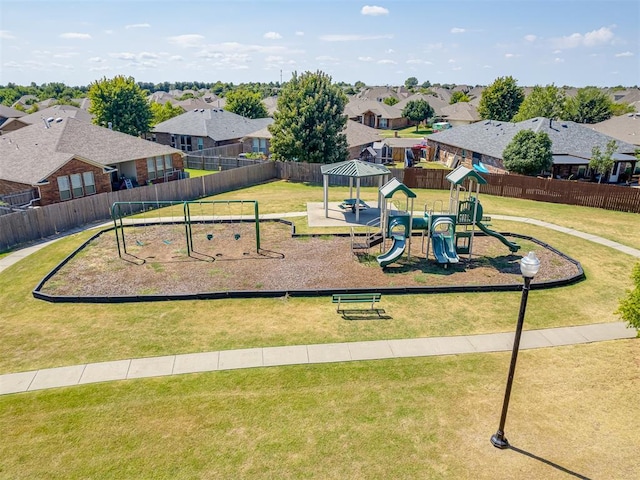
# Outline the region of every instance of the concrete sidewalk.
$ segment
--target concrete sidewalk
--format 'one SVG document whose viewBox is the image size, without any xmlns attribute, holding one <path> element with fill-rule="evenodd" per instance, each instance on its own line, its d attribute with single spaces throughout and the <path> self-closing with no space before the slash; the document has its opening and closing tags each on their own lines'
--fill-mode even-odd
<svg viewBox="0 0 640 480">
<path fill-rule="evenodd" d="M 511 351 L 513 346 L 514 332 L 477 335 L 390 340 L 241 349 L 123 360 L 78 365 L 0 375 L 0 395 L 79 385 L 100 382 L 248 368 L 290 365 L 301 365 L 368 360 Z M 595 342 L 633 338 L 637 336 L 636 329 L 627 328 L 623 322 L 523 331 L 520 349 L 529 349 L 591 343 Z"/>
</svg>

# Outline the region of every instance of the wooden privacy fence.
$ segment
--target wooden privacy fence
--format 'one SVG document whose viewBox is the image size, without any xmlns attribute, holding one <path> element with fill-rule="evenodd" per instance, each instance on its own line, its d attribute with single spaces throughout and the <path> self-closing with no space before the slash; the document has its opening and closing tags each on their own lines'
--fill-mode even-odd
<svg viewBox="0 0 640 480">
<path fill-rule="evenodd" d="M 480 187 L 480 192 L 497 196 L 526 199 L 545 202 L 592 207 L 624 212 L 640 213 L 640 189 L 623 186 L 541 178 L 506 174 L 482 174 L 488 183 Z M 445 179 L 450 170 L 438 170 L 414 168 L 405 170 L 404 183 L 411 188 L 450 189 L 450 183 Z"/>
<path fill-rule="evenodd" d="M 216 174 L 141 187 L 89 196 L 69 201 L 6 215 L 0 216 L 0 251 L 6 250 L 19 244 L 47 237 L 71 230 L 91 223 L 110 220 L 111 205 L 115 202 L 129 202 L 186 201 L 234 190 L 239 188 L 264 182 L 276 178 L 276 169 L 273 163 L 262 164 L 226 171 Z"/>
<path fill-rule="evenodd" d="M 192 169 L 214 171 L 234 169 L 240 167 L 266 163 L 266 160 L 247 159 L 234 157 L 217 156 L 209 155 L 200 155 L 188 154 L 185 158 L 185 168 Z"/>
</svg>

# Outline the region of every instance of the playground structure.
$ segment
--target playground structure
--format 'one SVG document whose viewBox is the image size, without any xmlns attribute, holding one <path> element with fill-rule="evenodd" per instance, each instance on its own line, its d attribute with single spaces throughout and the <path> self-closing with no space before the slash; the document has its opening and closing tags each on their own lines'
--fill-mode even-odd
<svg viewBox="0 0 640 480">
<path fill-rule="evenodd" d="M 134 243 L 138 247 L 148 247 L 157 249 L 167 245 L 178 253 L 186 252 L 187 256 L 201 260 L 212 261 L 223 254 L 213 252 L 210 245 L 215 244 L 216 249 L 226 242 L 240 240 L 244 235 L 242 225 L 253 222 L 255 230 L 255 253 L 260 254 L 260 227 L 258 202 L 254 200 L 220 200 L 216 201 L 165 201 L 149 202 L 145 201 L 115 202 L 110 209 L 114 226 L 118 255 L 122 259 L 132 257 L 137 259 L 137 264 L 146 262 L 128 249 L 128 244 Z M 136 234 L 151 225 L 176 225 L 165 237 L 159 238 Z M 153 209 L 158 209 L 158 218 L 141 218 L 124 222 L 125 217 Z M 236 217 L 231 214 L 231 205 L 240 205 L 240 214 Z M 221 234 L 222 230 L 213 227 L 225 225 L 232 230 L 232 234 Z M 250 212 L 245 219 L 244 204 L 250 205 Z M 168 206 L 170 214 L 163 216 L 161 215 Z M 221 215 L 219 210 L 225 207 L 225 215 Z M 181 206 L 180 213 L 176 213 L 175 208 Z"/>
<path fill-rule="evenodd" d="M 510 241 L 501 234 L 490 229 L 485 222 L 491 220 L 484 216 L 482 205 L 478 200 L 480 185 L 487 183 L 478 173 L 461 165 L 445 177 L 451 183 L 448 209 L 444 210 L 442 202 L 435 202 L 430 209 L 426 203 L 422 217 L 413 217 L 413 199 L 417 196 L 410 189 L 394 178 L 380 188 L 380 196 L 385 200 L 381 209 L 380 223 L 384 249 L 387 239 L 391 240 L 390 248 L 377 257 L 378 264 L 384 268 L 395 262 L 407 251 L 407 258 L 411 258 L 411 239 L 414 230 L 422 233 L 422 249 L 428 260 L 430 248 L 437 263 L 446 267 L 460 262 L 460 255 L 467 255 L 468 260 L 472 260 L 473 250 L 473 240 L 477 229 L 499 240 L 513 253 L 517 252 L 521 246 Z M 391 213 L 387 203 L 397 191 L 406 194 L 407 201 L 405 210 Z M 435 207 L 440 203 L 440 208 L 437 212 Z M 466 183 L 468 190 L 463 187 Z"/>
</svg>

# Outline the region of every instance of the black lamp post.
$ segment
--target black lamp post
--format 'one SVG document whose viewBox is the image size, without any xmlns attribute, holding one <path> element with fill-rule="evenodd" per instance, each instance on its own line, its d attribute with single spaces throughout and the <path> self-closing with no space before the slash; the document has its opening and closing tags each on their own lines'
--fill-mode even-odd
<svg viewBox="0 0 640 480">
<path fill-rule="evenodd" d="M 499 427 L 497 431 L 491 438 L 491 442 L 495 448 L 505 449 L 509 447 L 509 443 L 504 434 L 504 430 L 510 397 L 517 359 L 524 320 L 529 289 L 531 281 L 538 271 L 540 267 L 540 262 L 534 252 L 529 252 L 527 256 L 522 258 L 520 263 L 522 275 L 524 279 L 520 308 L 517 324 L 513 347 L 511 361 L 504 398 L 502 412 Z"/>
</svg>

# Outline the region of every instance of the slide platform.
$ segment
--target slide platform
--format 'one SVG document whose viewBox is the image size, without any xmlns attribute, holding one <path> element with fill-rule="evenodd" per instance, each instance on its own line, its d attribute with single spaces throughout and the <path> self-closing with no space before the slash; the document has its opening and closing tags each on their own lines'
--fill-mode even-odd
<svg viewBox="0 0 640 480">
<path fill-rule="evenodd" d="M 381 255 L 377 257 L 378 264 L 383 268 L 392 263 L 402 256 L 406 247 L 406 239 L 400 236 L 394 236 L 392 245 L 390 250 Z"/>
<path fill-rule="evenodd" d="M 520 245 L 509 241 L 501 234 L 490 229 L 485 225 L 481 222 L 477 222 L 476 224 L 482 231 L 488 235 L 496 238 L 502 243 L 509 248 L 509 250 L 513 253 L 517 252 L 520 248 Z"/>
<path fill-rule="evenodd" d="M 454 246 L 452 238 L 438 234 L 433 236 L 432 237 L 432 245 L 433 253 L 438 264 L 459 263 L 459 259 Z"/>
</svg>

